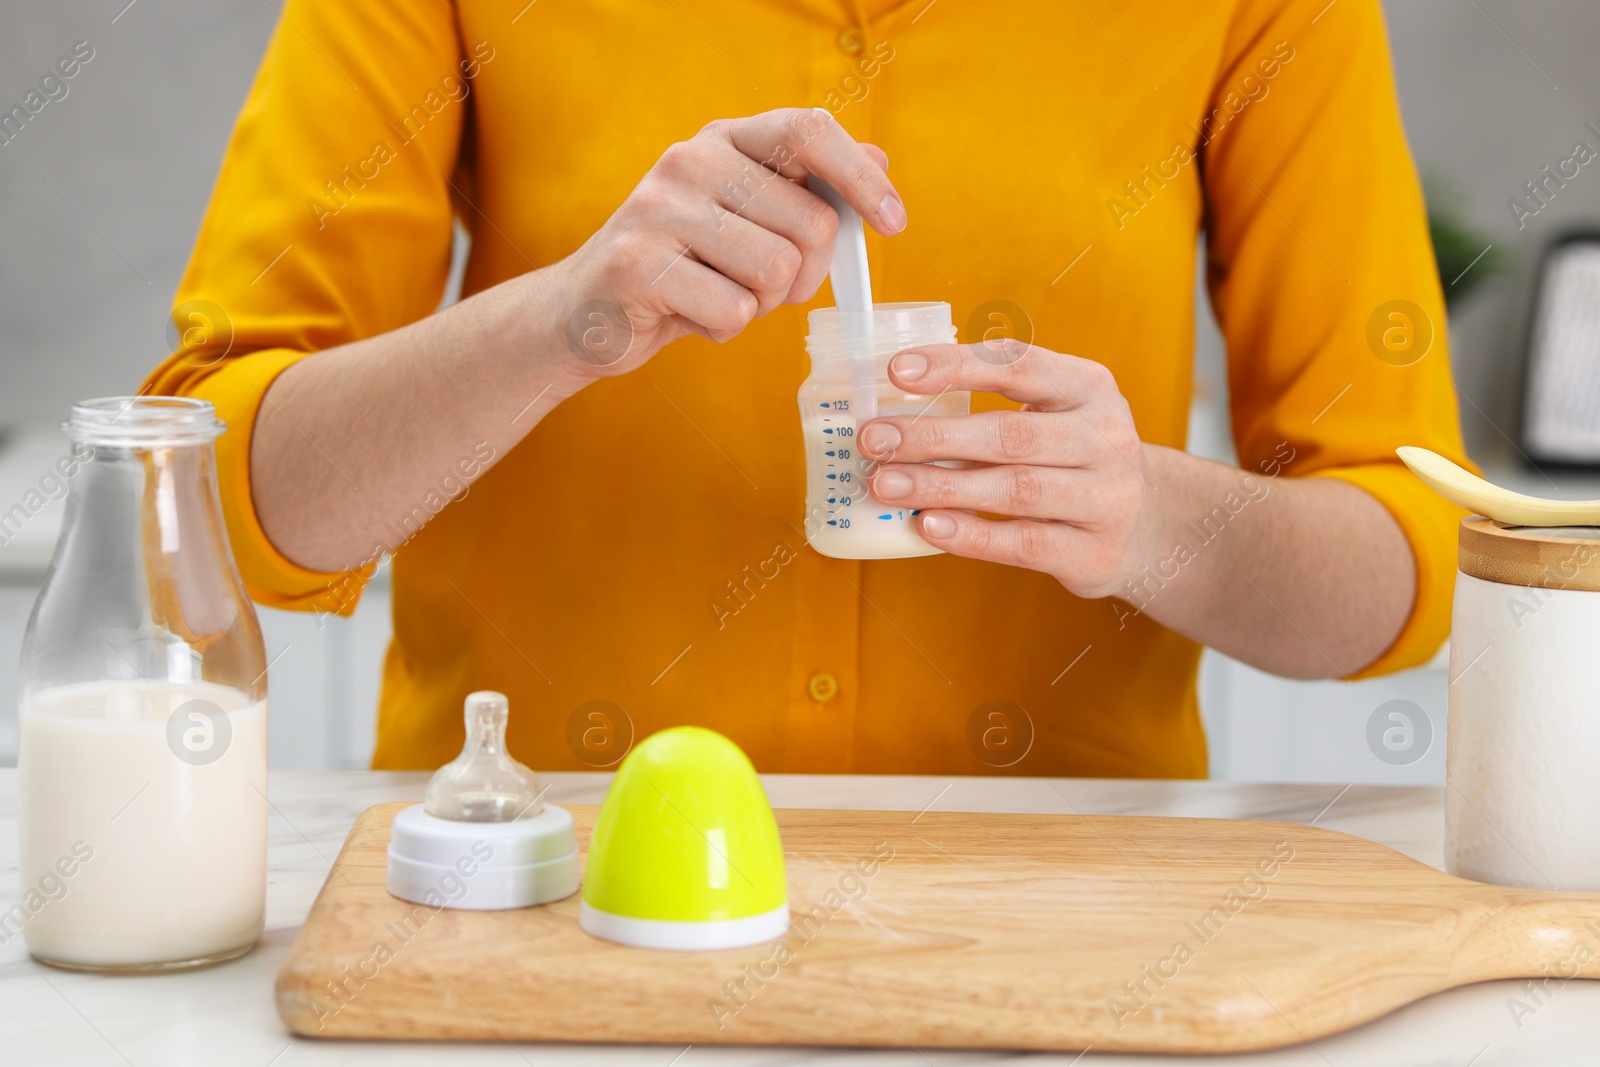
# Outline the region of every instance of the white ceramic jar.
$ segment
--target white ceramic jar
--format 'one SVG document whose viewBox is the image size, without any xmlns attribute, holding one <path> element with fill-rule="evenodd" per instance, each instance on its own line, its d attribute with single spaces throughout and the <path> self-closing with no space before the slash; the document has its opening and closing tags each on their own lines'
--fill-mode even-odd
<svg viewBox="0 0 1600 1067">
<path fill-rule="evenodd" d="M 1600 528 L 1512 528 L 1474 515 L 1461 524 L 1451 647 L 1447 763 L 1445 861 L 1450 873 L 1495 884 L 1562 890 L 1600 890 Z"/>
</svg>

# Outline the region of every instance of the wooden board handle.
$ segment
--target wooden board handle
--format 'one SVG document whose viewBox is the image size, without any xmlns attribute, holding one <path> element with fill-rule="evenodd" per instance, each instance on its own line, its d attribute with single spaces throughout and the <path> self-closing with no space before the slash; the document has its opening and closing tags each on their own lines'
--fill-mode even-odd
<svg viewBox="0 0 1600 1067">
<path fill-rule="evenodd" d="M 1564 894 L 1484 886 L 1486 908 L 1480 920 L 1464 933 L 1457 949 L 1453 974 L 1461 983 L 1539 975 L 1555 979 L 1600 978 L 1600 894 Z M 1464 922 L 1474 921 L 1463 914 Z"/>
</svg>

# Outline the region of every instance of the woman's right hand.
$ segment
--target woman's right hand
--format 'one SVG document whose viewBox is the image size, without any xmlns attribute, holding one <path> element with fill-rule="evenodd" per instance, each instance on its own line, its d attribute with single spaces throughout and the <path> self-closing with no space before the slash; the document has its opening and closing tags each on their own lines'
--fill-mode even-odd
<svg viewBox="0 0 1600 1067">
<path fill-rule="evenodd" d="M 907 212 L 886 174 L 887 158 L 876 146 L 855 142 L 826 111 L 793 108 L 709 124 L 692 139 L 671 145 L 606 223 L 579 250 L 550 270 L 558 284 L 555 306 L 566 346 L 583 376 L 612 376 L 638 367 L 663 346 L 692 332 L 719 342 L 735 337 L 750 321 L 782 304 L 809 301 L 828 272 L 838 217 L 827 203 L 795 181 L 814 175 L 830 183 L 879 233 L 890 235 L 904 230 Z"/>
<path fill-rule="evenodd" d="M 825 112 L 791 108 L 709 125 L 689 141 L 671 146 L 610 219 L 577 251 L 554 265 L 509 279 L 406 326 L 323 350 L 273 378 L 250 442 L 252 493 L 259 520 L 276 548 L 293 562 L 316 571 L 343 571 L 395 550 L 430 517 L 416 502 L 438 497 L 440 471 L 463 470 L 462 486 L 512 450 L 550 411 L 593 381 L 636 368 L 663 346 L 689 333 L 725 341 L 780 303 L 809 301 L 828 271 L 838 215 L 799 182 L 813 174 L 828 182 L 881 234 L 897 233 L 905 226 L 905 211 L 885 173 L 886 157 L 876 147 L 857 143 Z M 471 476 L 457 465 L 474 456 Z M 373 414 L 352 422 L 351 410 Z"/>
</svg>

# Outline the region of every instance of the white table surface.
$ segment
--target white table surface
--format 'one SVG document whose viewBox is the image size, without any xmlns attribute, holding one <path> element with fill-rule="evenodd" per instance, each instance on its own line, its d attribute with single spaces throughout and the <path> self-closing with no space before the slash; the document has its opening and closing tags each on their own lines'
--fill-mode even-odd
<svg viewBox="0 0 1600 1067">
<path fill-rule="evenodd" d="M 254 952 L 219 968 L 166 976 L 112 977 L 59 971 L 31 961 L 19 936 L 0 949 L 0 1064 L 297 1067 L 304 1065 L 525 1064 L 553 1067 L 735 1067 L 829 1061 L 827 1067 L 958 1067 L 1020 1058 L 1001 1053 L 636 1046 L 354 1043 L 291 1039 L 274 1012 L 273 980 L 355 817 L 370 804 L 420 799 L 426 775 L 351 771 L 272 773 L 266 931 Z M 1201 782 L 902 777 L 765 776 L 774 806 L 878 809 L 1130 814 L 1269 819 L 1308 823 L 1365 836 L 1436 866 L 1441 863 L 1442 793 L 1426 787 L 1268 785 Z M 1249 1056 L 1195 1060 L 1208 1065 L 1497 1067 L 1504 1064 L 1591 1065 L 1600 1062 L 1600 981 L 1551 984 L 1552 995 L 1518 1026 L 1507 999 L 1527 995 L 1521 982 L 1487 983 L 1434 996 L 1359 1029 L 1305 1046 Z M 18 898 L 16 771 L 2 770 L 0 788 L 0 908 Z M 548 796 L 555 803 L 598 803 L 609 777 L 602 774 L 553 774 Z M 1039 1065 L 1172 1063 L 1173 1058 L 1097 1055 L 1026 1055 Z"/>
</svg>

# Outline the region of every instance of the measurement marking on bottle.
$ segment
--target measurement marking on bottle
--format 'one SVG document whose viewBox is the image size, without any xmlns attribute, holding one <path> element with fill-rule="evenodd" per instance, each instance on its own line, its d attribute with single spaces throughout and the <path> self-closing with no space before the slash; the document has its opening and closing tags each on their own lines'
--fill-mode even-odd
<svg viewBox="0 0 1600 1067">
<path fill-rule="evenodd" d="M 848 445 L 860 428 L 848 419 L 835 420 L 831 415 L 849 411 L 849 401 L 837 400 L 818 404 L 830 414 L 818 416 L 814 426 L 828 436 L 813 455 L 820 453 L 821 469 L 812 469 L 830 483 L 822 497 L 825 509 L 818 522 L 841 533 L 852 530 L 853 521 L 850 515 L 856 505 L 874 509 L 866 513 L 865 518 L 876 518 L 879 522 L 905 523 L 919 512 L 912 510 L 875 511 L 884 505 L 867 495 L 864 482 L 869 466 L 863 466 L 864 458 Z"/>
</svg>

